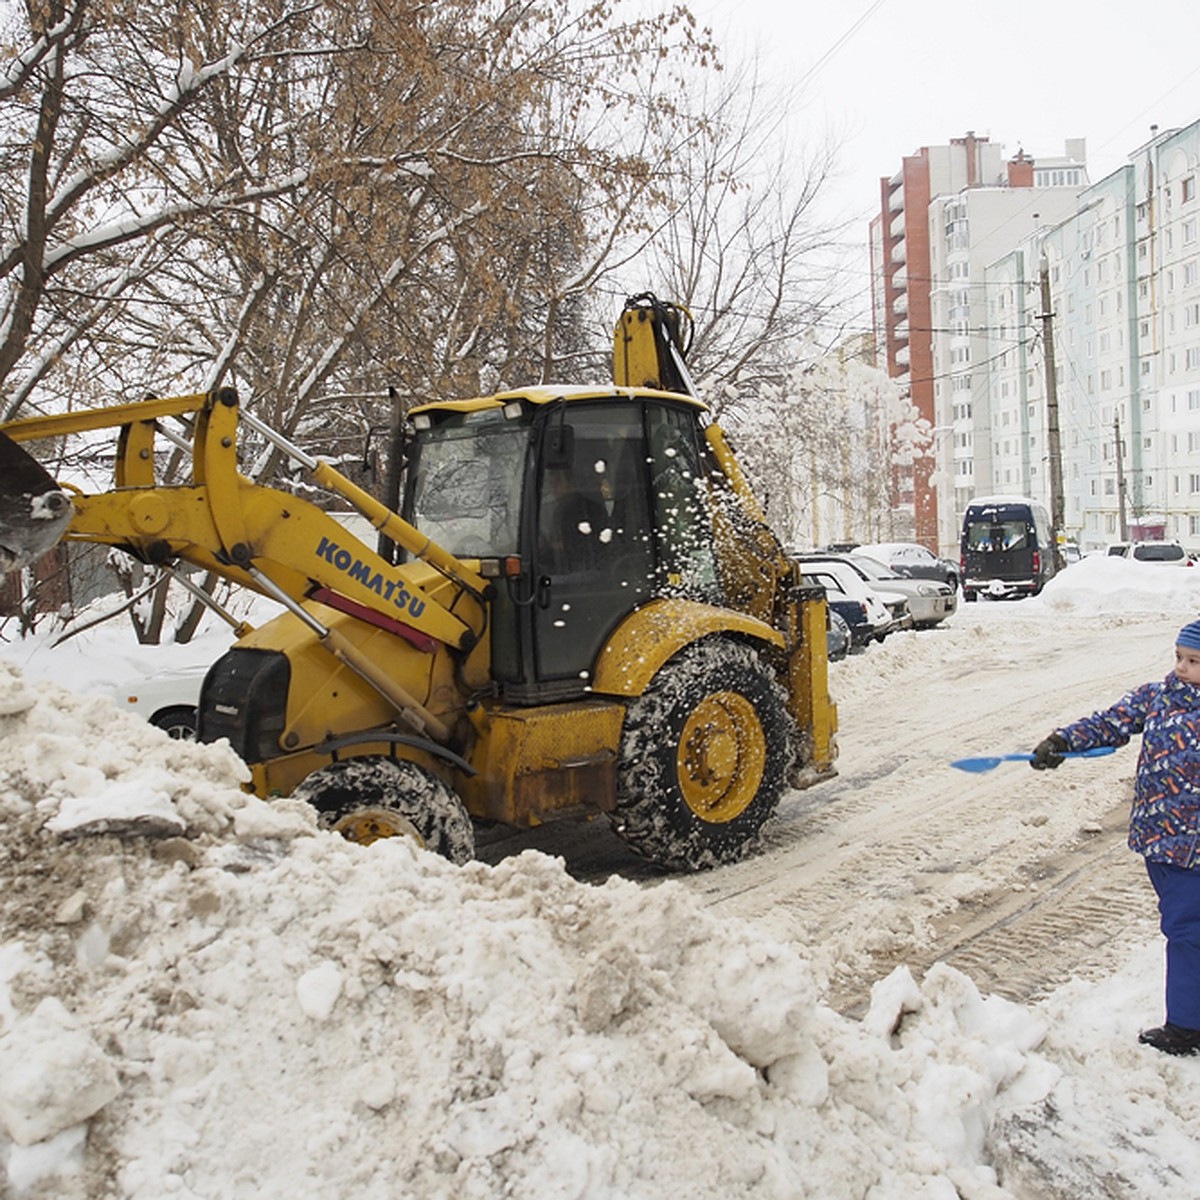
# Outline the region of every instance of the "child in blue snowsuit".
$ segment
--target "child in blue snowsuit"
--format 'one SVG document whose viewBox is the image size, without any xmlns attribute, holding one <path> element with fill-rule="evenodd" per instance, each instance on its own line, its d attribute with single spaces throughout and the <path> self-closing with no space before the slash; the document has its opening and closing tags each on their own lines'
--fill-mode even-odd
<svg viewBox="0 0 1200 1200">
<path fill-rule="evenodd" d="M 1200 1052 L 1200 620 L 1183 627 L 1176 640 L 1174 670 L 1162 681 L 1141 685 L 1109 708 L 1056 730 L 1035 748 L 1031 764 L 1036 770 L 1058 767 L 1062 752 L 1125 745 L 1134 734 L 1142 733 L 1129 830 L 1129 847 L 1144 856 L 1149 877 L 1158 895 L 1162 932 L 1166 940 L 1166 1023 L 1140 1033 L 1138 1040 L 1168 1054 L 1191 1055 Z"/>
</svg>

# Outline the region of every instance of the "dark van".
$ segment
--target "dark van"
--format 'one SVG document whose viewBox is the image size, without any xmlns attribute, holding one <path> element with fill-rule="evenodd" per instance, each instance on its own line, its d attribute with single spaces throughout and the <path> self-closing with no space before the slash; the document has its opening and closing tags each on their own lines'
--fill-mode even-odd
<svg viewBox="0 0 1200 1200">
<path fill-rule="evenodd" d="M 1047 510 L 1042 504 L 1025 498 L 997 496 L 977 499 L 968 505 L 963 521 L 961 541 L 961 581 L 965 601 L 974 601 L 981 592 L 995 597 L 1037 595 L 1055 572 L 1054 533 Z"/>
</svg>

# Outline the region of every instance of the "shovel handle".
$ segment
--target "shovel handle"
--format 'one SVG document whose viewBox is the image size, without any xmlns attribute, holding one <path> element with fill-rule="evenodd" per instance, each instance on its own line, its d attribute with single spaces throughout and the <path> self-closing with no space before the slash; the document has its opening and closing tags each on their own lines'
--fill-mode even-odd
<svg viewBox="0 0 1200 1200">
<path fill-rule="evenodd" d="M 960 759 L 949 763 L 952 767 L 972 773 L 988 772 L 1006 761 L 1032 761 L 1034 757 L 1033 753 L 1023 752 L 1000 755 Z M 1116 748 L 1111 746 L 1100 746 L 1080 751 L 1064 751 L 1058 756 L 1064 758 L 1091 758 L 1112 754 Z"/>
</svg>

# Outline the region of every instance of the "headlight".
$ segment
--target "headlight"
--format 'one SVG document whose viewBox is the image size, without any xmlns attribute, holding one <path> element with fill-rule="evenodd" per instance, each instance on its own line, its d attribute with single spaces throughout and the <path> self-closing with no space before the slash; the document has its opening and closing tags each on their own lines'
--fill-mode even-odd
<svg viewBox="0 0 1200 1200">
<path fill-rule="evenodd" d="M 918 588 L 918 593 L 922 596 L 934 596 L 938 595 L 941 589 L 935 586 L 927 584 L 921 584 Z"/>
</svg>

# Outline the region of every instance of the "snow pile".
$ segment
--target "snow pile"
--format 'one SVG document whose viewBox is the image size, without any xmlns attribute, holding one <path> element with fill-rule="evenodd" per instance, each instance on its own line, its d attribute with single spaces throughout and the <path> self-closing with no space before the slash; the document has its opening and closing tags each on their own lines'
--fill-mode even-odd
<svg viewBox="0 0 1200 1200">
<path fill-rule="evenodd" d="M 1083 614 L 1108 614 L 1116 612 L 1165 612 L 1200 613 L 1200 567 L 1148 564 L 1115 556 L 1093 555 L 1082 559 L 1052 579 L 1033 603 L 1040 604 L 1053 611 Z"/>
<path fill-rule="evenodd" d="M 1057 1072 L 1032 1054 L 1045 1022 L 1008 1002 L 982 999 L 964 975 L 933 971 L 920 989 L 902 972 L 887 983 L 862 1026 L 822 1006 L 805 960 L 740 923 L 715 919 L 677 884 L 645 890 L 619 880 L 594 889 L 570 880 L 558 861 L 530 853 L 500 865 L 458 869 L 397 839 L 363 849 L 315 830 L 307 809 L 264 805 L 237 790 L 241 766 L 222 748 L 179 744 L 96 701 L 26 686 L 10 667 L 0 682 L 0 801 L 6 814 L 0 850 L 8 867 L 0 964 L 0 1141 L 10 1186 L 21 1195 L 154 1197 L 270 1194 L 380 1196 L 792 1196 L 816 1194 L 949 1195 L 997 1195 L 984 1136 L 997 1110 L 1044 1097 Z"/>
<path fill-rule="evenodd" d="M 1099 984 L 1072 983 L 1035 1008 L 981 995 L 966 975 L 938 965 L 918 984 L 903 966 L 875 985 L 868 1014 L 855 1022 L 823 1004 L 823 976 L 798 948 L 768 937 L 758 925 L 717 917 L 680 882 L 643 887 L 616 878 L 597 888 L 572 881 L 559 861 L 530 852 L 491 866 L 457 868 L 398 839 L 362 848 L 316 830 L 310 809 L 290 802 L 261 803 L 240 790 L 246 768 L 224 747 L 173 742 L 99 698 L 75 698 L 0 662 L 0 1192 L 27 1200 L 186 1197 L 574 1197 L 613 1200 L 845 1197 L 993 1200 L 1106 1194 L 1146 1198 L 1194 1191 L 1200 1060 L 1171 1060 L 1135 1044 L 1136 1020 L 1161 1008 L 1161 952 L 1156 943 L 1132 948 L 1127 967 Z M 890 660 L 1004 654 L 1003 624 L 1028 633 L 1030 616 L 1065 629 L 1090 601 L 1086 574 L 1073 567 L 1043 599 L 966 607 L 946 629 L 890 640 L 859 660 L 864 685 L 877 688 Z M 1136 619 L 1125 587 L 1099 622 Z M 1191 602 L 1175 594 L 1146 605 L 1158 615 Z M 834 675 L 840 691 L 851 685 L 852 660 Z"/>
</svg>

